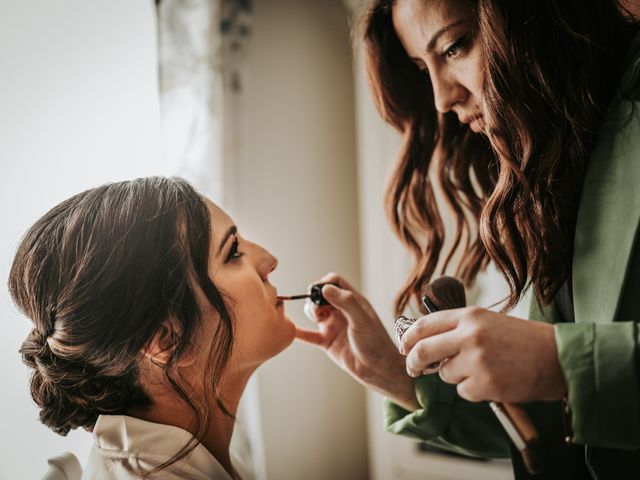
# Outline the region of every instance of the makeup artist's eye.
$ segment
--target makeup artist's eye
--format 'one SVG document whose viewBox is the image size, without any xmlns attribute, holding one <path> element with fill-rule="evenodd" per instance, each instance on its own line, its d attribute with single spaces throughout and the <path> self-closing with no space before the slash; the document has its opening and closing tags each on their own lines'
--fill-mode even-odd
<svg viewBox="0 0 640 480">
<path fill-rule="evenodd" d="M 464 51 L 468 44 L 468 38 L 465 36 L 463 36 L 452 44 L 452 45 L 445 49 L 445 50 L 441 55 L 448 58 L 456 58 Z"/>
<path fill-rule="evenodd" d="M 237 237 L 235 237 L 231 246 L 228 254 L 225 260 L 225 264 L 231 261 L 239 258 L 243 256 L 243 253 L 238 250 L 239 248 L 239 242 Z"/>
</svg>

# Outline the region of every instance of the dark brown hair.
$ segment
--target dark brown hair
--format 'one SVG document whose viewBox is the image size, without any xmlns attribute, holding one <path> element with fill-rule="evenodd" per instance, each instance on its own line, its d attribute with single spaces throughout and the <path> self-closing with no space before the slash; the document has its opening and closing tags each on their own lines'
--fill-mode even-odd
<svg viewBox="0 0 640 480">
<path fill-rule="evenodd" d="M 483 95 L 486 135 L 476 135 L 458 121 L 454 113 L 437 114 L 428 73 L 421 71 L 407 56 L 392 24 L 392 0 L 373 0 L 365 7 L 354 36 L 362 41 L 365 64 L 374 100 L 383 118 L 403 134 L 403 145 L 389 181 L 386 196 L 387 214 L 397 235 L 414 256 L 415 264 L 395 303 L 399 314 L 412 298 L 417 298 L 436 271 L 444 272 L 458 254 L 456 273 L 468 285 L 492 259 L 509 283 L 510 292 L 502 310 L 512 308 L 531 284 L 538 302 L 547 305 L 570 273 L 577 208 L 587 162 L 606 109 L 620 77 L 627 48 L 637 28 L 613 0 L 594 0 L 586 7 L 582 0 L 489 0 L 465 1 L 475 15 L 474 41 L 479 42 L 484 60 L 485 82 Z M 451 214 L 455 224 L 453 241 L 445 253 L 444 214 Z M 433 182 L 440 185 L 445 212 L 437 205 Z"/>
<path fill-rule="evenodd" d="M 178 454 L 159 468 L 164 468 L 190 452 L 204 433 L 212 399 L 228 414 L 219 400 L 220 378 L 231 354 L 234 336 L 232 318 L 224 297 L 209 278 L 210 218 L 206 203 L 189 184 L 178 178 L 151 177 L 105 185 L 76 195 L 50 210 L 29 229 L 18 248 L 9 276 L 9 291 L 20 310 L 33 321 L 34 327 L 20 349 L 25 364 L 32 369 L 31 394 L 40 409 L 40 421 L 58 434 L 65 435 L 77 426 L 91 430 L 100 414 L 125 414 L 132 409 L 144 409 L 152 402 L 138 381 L 138 364 L 144 350 L 165 320 L 175 321 L 181 334 L 163 370 L 164 378 L 193 411 L 197 420 L 198 434 Z M 199 289 L 220 315 L 210 353 L 207 371 L 203 373 L 212 396 L 203 404 L 192 396 L 176 369 L 177 361 L 191 348 L 201 320 L 201 308 L 197 302 Z"/>
</svg>

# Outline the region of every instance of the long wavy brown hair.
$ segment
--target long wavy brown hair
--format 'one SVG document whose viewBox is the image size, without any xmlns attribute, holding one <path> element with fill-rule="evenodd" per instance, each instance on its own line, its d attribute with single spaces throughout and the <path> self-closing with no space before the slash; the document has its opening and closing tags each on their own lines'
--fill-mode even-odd
<svg viewBox="0 0 640 480">
<path fill-rule="evenodd" d="M 403 143 L 387 186 L 386 207 L 391 226 L 415 259 L 414 265 L 395 302 L 397 314 L 420 294 L 433 276 L 455 266 L 455 274 L 468 284 L 493 260 L 508 282 L 510 292 L 503 305 L 503 312 L 513 307 L 530 285 L 541 305 L 549 304 L 570 273 L 577 209 L 588 158 L 606 110 L 620 79 L 628 45 L 638 27 L 628 13 L 613 0 L 591 0 L 587 8 L 582 0 L 458 0 L 474 12 L 473 41 L 479 42 L 484 59 L 485 81 L 483 94 L 486 135 L 476 135 L 452 113 L 437 114 L 429 75 L 410 61 L 391 23 L 393 2 L 407 0 L 374 0 L 366 4 L 355 31 L 355 42 L 361 42 L 366 70 L 375 103 L 383 118 L 403 135 Z M 454 232 L 446 232 L 443 215 L 453 218 Z"/>
</svg>

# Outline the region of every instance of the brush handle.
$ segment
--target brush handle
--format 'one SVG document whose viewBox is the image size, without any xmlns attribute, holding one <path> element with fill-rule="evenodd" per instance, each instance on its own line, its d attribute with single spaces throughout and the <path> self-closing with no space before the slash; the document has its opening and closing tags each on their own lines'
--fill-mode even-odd
<svg viewBox="0 0 640 480">
<path fill-rule="evenodd" d="M 514 404 L 496 402 L 490 401 L 489 405 L 511 440 L 520 452 L 525 466 L 528 472 L 533 475 L 539 473 L 542 469 L 542 465 L 537 456 L 533 446 L 539 438 L 536 430 L 523 408 Z"/>
<path fill-rule="evenodd" d="M 523 407 L 517 404 L 509 403 L 506 402 L 502 403 L 498 402 L 503 408 L 522 437 L 526 444 L 531 444 L 537 442 L 539 438 L 538 432 Z"/>
<path fill-rule="evenodd" d="M 537 430 L 522 406 L 512 403 L 490 402 L 491 408 L 513 442 L 521 453 L 526 468 L 532 475 L 541 472 L 541 464 L 538 460 L 532 447 L 539 439 Z M 422 303 L 430 314 L 440 310 L 455 308 L 461 308 L 466 306 L 466 299 L 464 295 L 464 288 L 459 280 L 452 277 L 441 277 L 430 284 L 427 288 L 427 293 L 422 298 Z M 429 369 L 437 370 L 446 359 L 438 363 L 429 365 Z"/>
<path fill-rule="evenodd" d="M 280 300 L 286 301 L 304 299 L 308 298 L 311 296 L 308 294 L 299 294 L 301 295 L 281 296 L 276 297 Z"/>
<path fill-rule="evenodd" d="M 536 475 L 542 472 L 543 469 L 539 459 L 535 452 L 529 447 L 524 448 L 526 449 L 520 451 L 523 462 L 528 472 L 532 475 Z"/>
</svg>

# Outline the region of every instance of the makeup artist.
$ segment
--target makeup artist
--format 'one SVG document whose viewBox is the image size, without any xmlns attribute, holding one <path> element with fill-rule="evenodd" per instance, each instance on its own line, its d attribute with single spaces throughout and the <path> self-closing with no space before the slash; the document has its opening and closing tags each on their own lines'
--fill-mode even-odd
<svg viewBox="0 0 640 480">
<path fill-rule="evenodd" d="M 375 0 L 366 5 L 356 36 L 361 40 L 372 95 L 383 118 L 403 135 L 403 144 L 388 184 L 386 206 L 392 228 L 416 260 L 395 304 L 397 315 L 418 302 L 425 285 L 447 268 L 469 285 L 492 260 L 508 282 L 510 292 L 500 313 L 478 308 L 443 311 L 420 318 L 405 335 L 399 352 L 366 299 L 335 273 L 321 280 L 337 282 L 341 288 L 325 285 L 323 292 L 331 307 L 308 306 L 319 329 L 298 331 L 299 338 L 319 345 L 340 366 L 364 384 L 388 396 L 385 419 L 389 431 L 422 439 L 442 448 L 480 457 L 512 457 L 516 478 L 530 478 L 485 401 L 522 402 L 540 433 L 540 453 L 545 470 L 538 478 L 640 478 L 640 246 L 636 240 L 640 215 L 640 36 L 628 12 L 613 0 Z M 530 301 L 530 321 L 507 315 L 519 301 Z M 422 375 L 428 365 L 447 358 L 437 374 Z"/>
</svg>

